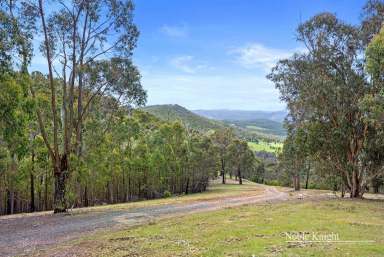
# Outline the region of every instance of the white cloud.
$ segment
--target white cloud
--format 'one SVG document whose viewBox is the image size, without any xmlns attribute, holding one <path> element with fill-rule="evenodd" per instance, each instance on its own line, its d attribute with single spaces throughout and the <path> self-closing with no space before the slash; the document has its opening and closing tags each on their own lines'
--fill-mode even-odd
<svg viewBox="0 0 384 257">
<path fill-rule="evenodd" d="M 234 49 L 229 52 L 231 54 L 236 55 L 236 62 L 246 68 L 261 68 L 265 70 L 265 71 L 269 71 L 273 66 L 275 66 L 278 61 L 285 58 L 289 58 L 294 52 L 303 51 L 302 49 L 296 49 L 288 50 L 269 48 L 261 44 L 257 43 L 252 43 L 245 46 Z"/>
<path fill-rule="evenodd" d="M 179 104 L 191 109 L 220 109 L 224 108 L 231 109 L 256 110 L 281 110 L 285 108 L 285 104 L 279 101 L 279 94 L 272 83 L 262 76 L 238 75 L 231 74 L 213 75 L 205 75 L 199 76 L 192 74 L 178 75 L 170 73 L 152 74 L 143 77 L 143 85 L 148 91 L 148 105 L 157 104 Z"/>
<path fill-rule="evenodd" d="M 199 63 L 196 63 L 193 56 L 187 55 L 181 55 L 183 56 L 178 56 L 171 59 L 170 62 L 174 67 L 186 73 L 193 74 L 204 69 L 207 69 L 208 67 L 207 65 Z"/>
<path fill-rule="evenodd" d="M 185 25 L 177 26 L 163 25 L 160 29 L 161 32 L 166 35 L 170 37 L 177 38 L 183 38 L 188 36 L 188 29 L 186 25 L 184 24 Z"/>
</svg>

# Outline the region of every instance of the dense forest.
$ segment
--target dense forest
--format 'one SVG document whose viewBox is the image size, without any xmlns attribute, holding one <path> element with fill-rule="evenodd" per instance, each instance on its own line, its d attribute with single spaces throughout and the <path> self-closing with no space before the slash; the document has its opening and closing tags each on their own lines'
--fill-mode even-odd
<svg viewBox="0 0 384 257">
<path fill-rule="evenodd" d="M 256 160 L 245 142 L 236 138 L 230 129 L 224 128 L 209 133 L 186 127 L 178 121 L 163 121 L 148 113 L 136 108 L 145 105 L 147 95 L 140 82 L 140 72 L 132 62 L 132 54 L 137 42 L 139 32 L 133 21 L 134 4 L 130 1 L 59 1 L 53 9 L 49 1 L 1 1 L 0 24 L 1 45 L 0 50 L 0 214 L 34 211 L 52 210 L 56 213 L 65 211 L 69 208 L 156 198 L 205 191 L 209 179 L 217 177 L 219 170 L 225 183 L 225 175 L 229 173 L 240 178 L 255 167 Z M 46 64 L 44 70 L 30 71 L 32 58 L 37 47 Z"/>
</svg>

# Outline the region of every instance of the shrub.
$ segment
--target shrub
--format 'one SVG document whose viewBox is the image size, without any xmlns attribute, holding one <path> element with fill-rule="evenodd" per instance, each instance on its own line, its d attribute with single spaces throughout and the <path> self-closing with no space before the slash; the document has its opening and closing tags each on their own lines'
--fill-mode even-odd
<svg viewBox="0 0 384 257">
<path fill-rule="evenodd" d="M 172 193 L 170 191 L 166 190 L 165 192 L 164 190 L 163 196 L 164 198 L 168 198 L 172 196 Z"/>
</svg>

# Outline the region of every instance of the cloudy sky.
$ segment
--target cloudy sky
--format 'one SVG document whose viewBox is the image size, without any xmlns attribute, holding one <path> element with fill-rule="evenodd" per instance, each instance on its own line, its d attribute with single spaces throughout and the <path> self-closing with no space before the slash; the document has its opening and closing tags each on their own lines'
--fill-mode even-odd
<svg viewBox="0 0 384 257">
<path fill-rule="evenodd" d="M 299 23 L 320 12 L 329 11 L 338 15 L 341 19 L 355 24 L 359 21 L 361 9 L 365 2 L 364 0 L 136 0 L 135 21 L 141 32 L 137 48 L 134 54 L 134 61 L 139 67 L 142 74 L 142 84 L 148 92 L 148 105 L 157 104 L 179 104 L 191 109 L 229 109 L 252 110 L 280 110 L 285 108 L 284 103 L 280 102 L 278 93 L 265 77 L 273 66 L 279 59 L 288 57 L 297 51 L 303 51 L 303 47 L 295 41 L 295 29 Z"/>
</svg>

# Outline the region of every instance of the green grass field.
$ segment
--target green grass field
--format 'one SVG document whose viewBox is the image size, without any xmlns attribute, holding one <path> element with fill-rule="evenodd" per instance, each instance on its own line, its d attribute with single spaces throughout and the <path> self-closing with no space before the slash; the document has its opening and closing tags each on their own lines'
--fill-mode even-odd
<svg viewBox="0 0 384 257">
<path fill-rule="evenodd" d="M 340 256 L 384 256 L 384 203 L 365 200 L 331 200 L 331 201 L 291 203 L 240 207 L 170 219 L 153 224 L 130 229 L 124 231 L 108 233 L 94 238 L 89 239 L 95 247 L 93 253 L 97 256 L 215 256 Z M 340 241 L 358 241 L 373 240 L 373 242 L 350 242 L 342 243 L 337 241 L 325 243 L 287 243 L 286 232 L 316 233 L 316 235 L 337 234 Z"/>
<path fill-rule="evenodd" d="M 279 152 L 282 148 L 283 144 L 279 142 L 271 142 L 259 141 L 258 143 L 252 142 L 248 142 L 249 147 L 254 151 L 262 151 L 275 153 Z"/>
<path fill-rule="evenodd" d="M 384 250 L 384 200 L 354 200 L 346 199 L 316 200 L 299 200 L 278 203 L 261 204 L 229 208 L 208 212 L 188 214 L 182 216 L 150 221 L 149 224 L 116 230 L 107 230 L 58 245 L 53 251 L 60 252 L 61 248 L 73 249 L 84 256 L 142 256 L 146 257 L 155 256 L 163 257 L 184 256 L 206 256 L 211 257 L 232 256 L 259 256 L 303 256 L 326 257 L 330 256 L 369 257 L 383 256 Z M 111 206 L 88 208 L 94 211 L 106 211 L 112 208 L 125 209 L 166 204 L 186 203 L 201 200 L 209 200 L 257 193 L 261 190 L 256 184 L 246 181 L 244 185 L 234 184 L 235 181 L 227 180 L 233 184 L 221 185 L 218 180 L 213 183 L 207 192 L 193 195 Z M 293 241 L 286 234 L 300 233 L 307 236 L 306 240 L 314 240 L 313 236 L 330 235 L 337 235 L 337 239 L 333 239 L 328 242 L 307 242 Z M 300 193 L 309 194 L 327 193 L 317 190 L 306 190 Z M 279 188 L 279 190 L 287 191 L 287 188 Z M 293 191 L 288 195 L 295 195 Z"/>
</svg>

